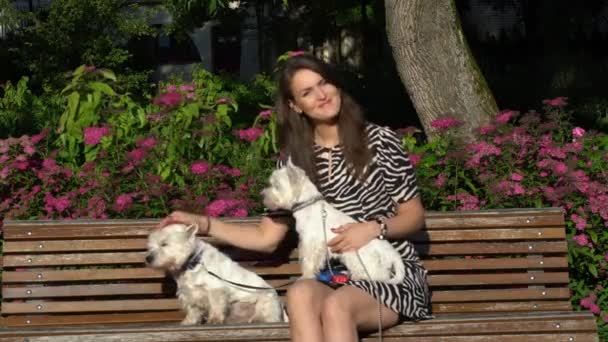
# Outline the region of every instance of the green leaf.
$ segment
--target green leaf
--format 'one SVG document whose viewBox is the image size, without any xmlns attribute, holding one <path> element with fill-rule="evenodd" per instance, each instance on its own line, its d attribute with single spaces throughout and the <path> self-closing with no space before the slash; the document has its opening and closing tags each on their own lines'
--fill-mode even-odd
<svg viewBox="0 0 608 342">
<path fill-rule="evenodd" d="M 107 95 L 112 96 L 116 95 L 115 91 L 107 84 L 106 83 L 95 81 L 97 82 L 93 82 L 89 83 L 89 86 L 92 90 L 103 93 Z"/>
<path fill-rule="evenodd" d="M 100 72 L 104 78 L 109 79 L 115 82 L 117 81 L 117 79 L 113 71 L 112 71 L 108 69 L 99 69 Z"/>
</svg>

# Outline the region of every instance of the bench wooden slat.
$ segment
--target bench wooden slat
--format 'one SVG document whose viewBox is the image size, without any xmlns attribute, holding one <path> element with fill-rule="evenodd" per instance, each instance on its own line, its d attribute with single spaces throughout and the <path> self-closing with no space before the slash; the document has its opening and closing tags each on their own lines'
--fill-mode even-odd
<svg viewBox="0 0 608 342">
<path fill-rule="evenodd" d="M 449 341 L 445 336 L 447 331 L 449 337 L 471 337 L 473 341 L 484 335 L 489 335 L 497 341 L 510 341 L 512 336 L 519 336 L 519 341 L 529 341 L 521 338 L 548 335 L 558 339 L 553 341 L 567 341 L 569 336 L 580 335 L 586 336 L 593 332 L 593 322 L 581 317 L 561 317 L 554 315 L 547 315 L 535 320 L 524 316 L 514 316 L 507 319 L 489 318 L 485 320 L 450 319 L 435 319 L 434 324 L 416 323 L 407 323 L 385 330 L 383 334 L 385 340 L 402 337 L 419 338 L 425 342 L 428 338 L 442 337 L 441 341 Z M 225 340 L 241 340 L 249 337 L 254 339 L 261 338 L 265 340 L 285 340 L 289 338 L 288 329 L 285 324 L 264 325 L 246 326 L 240 325 L 228 326 L 170 327 L 150 327 L 146 326 L 138 327 L 122 328 L 115 326 L 105 329 L 94 327 L 83 329 L 65 328 L 60 331 L 44 330 L 34 331 L 28 335 L 23 331 L 17 330 L 0 333 L 0 341 L 19 341 L 8 339 L 26 336 L 33 338 L 42 337 L 47 333 L 46 338 L 39 341 L 74 341 L 75 336 L 86 336 L 88 341 L 132 341 L 135 335 L 143 339 L 139 341 L 159 341 L 160 336 L 167 341 L 214 341 L 221 337 Z M 363 340 L 371 340 L 376 337 L 374 333 Z M 509 339 L 498 338 L 497 334 L 507 335 Z M 112 338 L 119 336 L 120 340 Z M 555 326 L 558 321 L 560 326 Z"/>
<path fill-rule="evenodd" d="M 537 257 L 533 258 L 489 258 L 469 260 L 465 259 L 423 260 L 424 266 L 431 272 L 469 270 L 511 270 L 567 268 L 567 261 L 562 257 Z M 13 256 L 9 258 L 10 266 L 14 267 L 45 266 L 53 266 L 57 265 L 66 266 L 79 266 L 109 264 L 143 264 L 145 255 L 141 253 L 135 255 L 122 253 L 103 254 L 104 258 L 92 253 L 90 254 L 68 254 L 66 259 L 66 255 L 41 255 L 17 257 Z M 300 273 L 300 267 L 298 263 L 291 263 L 274 266 L 249 266 L 244 262 L 245 267 L 261 275 L 295 275 Z"/>
<path fill-rule="evenodd" d="M 446 275 L 432 275 L 428 276 L 428 281 L 431 286 L 460 286 L 483 285 L 523 285 L 546 284 L 563 284 L 568 283 L 568 272 L 540 272 L 536 273 L 506 273 L 484 274 L 460 274 L 456 276 L 452 274 Z"/>
<path fill-rule="evenodd" d="M 105 300 L 59 301 L 8 302 L 3 304 L 3 314 L 37 314 L 60 313 L 84 313 L 162 311 L 179 310 L 180 306 L 176 298 L 162 298 L 160 299 L 141 299 Z M 457 303 L 442 303 L 432 304 L 433 312 L 437 314 L 444 313 L 510 312 L 535 311 L 566 311 L 571 310 L 570 302 L 566 301 L 511 302 L 493 302 Z"/>
<path fill-rule="evenodd" d="M 481 241 L 504 240 L 534 240 L 563 239 L 565 235 L 564 227 L 546 227 L 516 228 L 510 227 L 508 228 L 495 228 L 479 229 L 461 228 L 446 230 L 424 230 L 417 234 L 411 235 L 410 240 L 417 242 L 422 241 L 442 242 L 457 241 Z M 98 238 L 106 238 L 110 239 L 120 237 L 127 237 L 134 238 L 147 236 L 151 229 L 144 228 L 136 226 L 129 226 L 120 228 L 95 228 L 91 227 L 77 228 L 45 228 L 27 229 L 19 228 L 20 232 L 15 228 L 8 230 L 5 236 L 5 240 L 21 239 L 38 241 L 47 239 L 52 240 L 72 239 L 77 238 L 85 239 Z"/>
<path fill-rule="evenodd" d="M 487 255 L 524 254 L 566 253 L 567 249 L 567 245 L 565 241 L 527 241 L 525 242 L 471 242 L 449 243 L 432 243 L 434 244 L 422 243 L 416 244 L 416 248 L 422 257 L 430 256 L 463 255 Z M 52 241 L 46 240 L 42 242 L 53 242 L 54 250 L 45 249 L 45 252 L 79 252 L 88 251 L 92 252 L 107 251 L 115 252 L 141 250 L 145 250 L 145 239 L 122 240 L 123 244 L 115 244 L 116 248 L 108 250 L 104 248 L 119 240 L 113 239 L 111 240 L 88 240 Z M 39 243 L 32 241 L 5 241 L 5 247 L 7 254 L 26 253 L 32 252 L 32 249 L 39 248 Z M 297 259 L 297 249 L 294 249 L 290 254 L 290 259 Z M 242 253 L 242 259 L 246 259 L 247 253 Z M 141 248 L 133 248 L 136 244 L 141 244 Z M 38 249 L 33 252 L 43 252 Z"/>
<path fill-rule="evenodd" d="M 533 241 L 529 242 L 518 242 L 506 243 L 496 242 L 474 243 L 448 243 L 424 244 L 417 244 L 416 248 L 421 256 L 436 256 L 459 255 L 483 255 L 506 254 L 524 254 L 557 253 L 563 253 L 567 251 L 567 245 L 565 241 L 552 241 L 546 242 Z"/>
<path fill-rule="evenodd" d="M 174 296 L 174 289 L 161 282 L 151 283 L 130 283 L 108 284 L 69 285 L 49 286 L 32 286 L 4 287 L 2 294 L 4 299 L 27 299 L 81 297 L 114 296 L 161 295 Z M 476 290 L 462 290 L 456 291 L 442 290 L 434 291 L 432 295 L 432 302 L 436 303 L 447 302 L 466 302 L 487 301 L 538 300 L 569 299 L 568 287 L 561 288 L 532 288 L 510 289 Z"/>
</svg>

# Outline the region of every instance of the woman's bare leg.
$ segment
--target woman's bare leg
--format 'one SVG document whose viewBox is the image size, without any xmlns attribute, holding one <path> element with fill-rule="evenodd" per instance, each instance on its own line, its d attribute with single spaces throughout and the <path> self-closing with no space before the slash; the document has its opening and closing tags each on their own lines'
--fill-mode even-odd
<svg viewBox="0 0 608 342">
<path fill-rule="evenodd" d="M 334 290 L 327 286 L 315 280 L 300 280 L 288 288 L 287 295 L 287 309 L 290 322 L 289 324 L 292 341 L 297 342 L 323 342 L 323 331 L 321 321 L 321 312 L 323 304 L 328 297 Z"/>
</svg>

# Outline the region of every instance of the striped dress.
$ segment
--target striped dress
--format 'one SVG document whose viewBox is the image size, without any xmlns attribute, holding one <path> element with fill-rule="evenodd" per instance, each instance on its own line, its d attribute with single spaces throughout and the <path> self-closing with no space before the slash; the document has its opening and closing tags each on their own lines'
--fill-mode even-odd
<svg viewBox="0 0 608 342">
<path fill-rule="evenodd" d="M 418 196 L 415 172 L 396 134 L 390 129 L 369 123 L 366 127 L 369 145 L 373 157 L 367 171 L 367 176 L 364 182 L 350 175 L 347 169 L 341 144 L 328 149 L 315 144 L 314 152 L 319 178 L 319 190 L 327 202 L 358 221 L 372 221 L 377 218 L 394 216 L 398 205 Z M 431 318 L 430 307 L 430 293 L 427 282 L 427 272 L 422 265 L 412 243 L 408 240 L 390 241 L 402 256 L 406 269 L 406 276 L 402 284 L 391 284 L 366 280 L 350 281 L 346 284 L 360 288 L 382 302 L 406 320 L 418 320 Z"/>
</svg>

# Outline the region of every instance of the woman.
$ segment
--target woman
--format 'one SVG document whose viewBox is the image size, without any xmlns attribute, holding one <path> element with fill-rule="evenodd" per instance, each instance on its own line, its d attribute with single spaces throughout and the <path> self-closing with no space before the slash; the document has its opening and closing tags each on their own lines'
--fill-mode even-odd
<svg viewBox="0 0 608 342">
<path fill-rule="evenodd" d="M 360 108 L 342 88 L 332 70 L 328 65 L 308 55 L 301 55 L 288 58 L 281 71 L 276 109 L 278 113 L 281 150 L 297 165 L 304 169 L 328 202 L 359 221 L 333 229 L 338 235 L 327 244 L 336 253 L 356 250 L 375 238 L 388 238 L 402 255 L 407 271 L 404 283 L 396 285 L 366 281 L 350 281 L 337 289 L 315 280 L 299 280 L 287 290 L 287 308 L 293 341 L 358 341 L 358 332 L 391 327 L 403 319 L 418 320 L 430 317 L 429 307 L 430 297 L 425 273 L 412 244 L 404 238 L 419 230 L 424 223 L 424 209 L 418 196 L 414 171 L 396 135 L 388 129 L 364 121 Z M 161 222 L 161 226 L 174 222 L 199 224 L 201 232 L 238 247 L 251 250 L 272 252 L 286 235 L 288 227 L 278 220 L 264 217 L 258 225 L 247 226 L 228 223 L 198 215 L 178 211 L 171 214 Z M 382 304 L 379 313 L 378 301 Z"/>
</svg>

